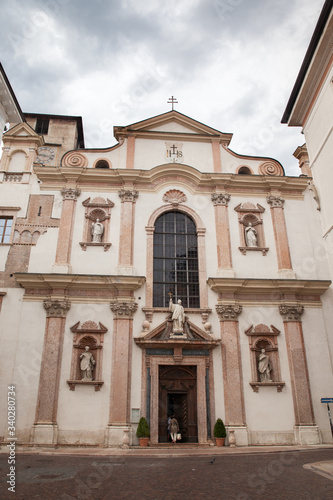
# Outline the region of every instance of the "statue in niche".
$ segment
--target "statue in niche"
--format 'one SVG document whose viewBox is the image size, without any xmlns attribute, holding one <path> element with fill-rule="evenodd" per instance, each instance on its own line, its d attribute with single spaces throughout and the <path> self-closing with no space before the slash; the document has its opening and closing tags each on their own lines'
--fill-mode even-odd
<svg viewBox="0 0 333 500">
<path fill-rule="evenodd" d="M 102 238 L 104 231 L 104 227 L 102 223 L 97 218 L 95 223 L 92 223 L 91 229 L 92 241 L 94 243 L 100 243 L 102 242 Z"/>
<path fill-rule="evenodd" d="M 248 223 L 248 225 L 245 229 L 245 235 L 246 245 L 249 247 L 257 247 L 257 233 L 256 229 L 252 226 L 252 223 Z"/>
<path fill-rule="evenodd" d="M 80 359 L 81 379 L 83 381 L 92 381 L 93 379 L 93 372 L 94 366 L 96 362 L 93 355 L 89 350 L 89 346 L 85 346 L 85 352 L 80 355 Z"/>
<path fill-rule="evenodd" d="M 172 313 L 173 327 L 173 333 L 176 334 L 183 334 L 184 332 L 185 313 L 182 304 L 181 300 L 177 300 L 177 304 L 173 304 L 172 299 L 170 296 L 169 309 L 173 314 Z"/>
<path fill-rule="evenodd" d="M 258 369 L 260 378 L 260 382 L 272 382 L 272 380 L 270 374 L 271 370 L 272 370 L 269 357 L 266 353 L 265 349 L 261 349 L 261 353 L 258 358 Z"/>
</svg>

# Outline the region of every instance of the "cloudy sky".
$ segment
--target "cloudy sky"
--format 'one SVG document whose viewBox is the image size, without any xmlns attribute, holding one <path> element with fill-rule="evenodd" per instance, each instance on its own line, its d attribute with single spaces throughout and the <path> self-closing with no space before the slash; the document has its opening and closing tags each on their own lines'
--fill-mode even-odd
<svg viewBox="0 0 333 500">
<path fill-rule="evenodd" d="M 238 153 L 274 157 L 281 161 L 289 175 L 300 175 L 297 161 L 292 155 L 297 146 L 304 142 L 299 128 L 290 128 L 280 123 L 286 105 L 322 7 L 325 0 L 54 0 L 1 0 L 2 63 L 23 111 L 56 114 L 79 115 L 83 117 L 86 147 L 107 147 L 114 144 L 113 125 L 125 125 L 169 111 L 168 98 L 173 94 L 178 100 L 176 110 L 219 130 L 234 134 L 230 147 Z"/>
</svg>

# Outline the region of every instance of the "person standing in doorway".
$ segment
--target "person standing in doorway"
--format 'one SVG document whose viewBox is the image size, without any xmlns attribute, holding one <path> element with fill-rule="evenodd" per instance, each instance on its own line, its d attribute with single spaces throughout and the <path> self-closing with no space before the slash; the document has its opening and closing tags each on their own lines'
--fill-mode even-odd
<svg viewBox="0 0 333 500">
<path fill-rule="evenodd" d="M 172 439 L 172 443 L 176 443 L 177 437 L 177 435 L 179 431 L 179 425 L 175 415 L 172 415 L 170 422 L 170 434 Z"/>
</svg>

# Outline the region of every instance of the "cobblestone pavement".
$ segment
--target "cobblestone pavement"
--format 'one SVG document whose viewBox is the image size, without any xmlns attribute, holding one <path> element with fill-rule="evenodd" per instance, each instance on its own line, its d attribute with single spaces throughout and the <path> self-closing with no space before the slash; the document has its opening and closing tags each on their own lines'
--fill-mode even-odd
<svg viewBox="0 0 333 500">
<path fill-rule="evenodd" d="M 0 499 L 29 500 L 33 499 L 50 500 L 69 500 L 73 499 L 94 500 L 163 500 L 212 499 L 235 500 L 333 500 L 333 477 L 320 475 L 303 465 L 333 461 L 333 449 L 305 450 L 264 453 L 228 454 L 207 456 L 190 456 L 163 458 L 144 456 L 90 456 L 23 454 L 18 454 L 16 464 L 16 486 L 15 493 L 9 493 L 6 475 L 9 471 L 8 458 L 4 452 L 0 456 Z"/>
</svg>

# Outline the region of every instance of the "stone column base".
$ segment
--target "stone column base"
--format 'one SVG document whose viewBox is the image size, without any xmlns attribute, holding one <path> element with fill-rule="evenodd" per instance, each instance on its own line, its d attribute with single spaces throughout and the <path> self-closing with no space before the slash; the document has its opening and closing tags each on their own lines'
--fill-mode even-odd
<svg viewBox="0 0 333 500">
<path fill-rule="evenodd" d="M 58 439 L 58 428 L 57 424 L 36 424 L 32 426 L 31 433 L 31 444 L 38 446 L 38 445 L 49 446 L 56 446 Z"/>
<path fill-rule="evenodd" d="M 249 446 L 249 434 L 248 427 L 246 426 L 235 426 L 229 425 L 231 426 L 226 426 L 227 433 L 227 437 L 229 435 L 228 431 L 232 430 L 234 431 L 234 435 L 236 439 L 236 446 Z M 228 438 L 226 442 L 227 447 L 229 445 Z"/>
<path fill-rule="evenodd" d="M 232 268 L 226 269 L 228 268 L 218 268 L 216 272 L 216 276 L 218 277 L 227 278 L 234 278 L 235 276 L 235 272 Z"/>
<path fill-rule="evenodd" d="M 53 273 L 66 274 L 70 274 L 71 272 L 71 265 L 57 263 L 52 266 L 52 271 Z"/>
<path fill-rule="evenodd" d="M 295 444 L 302 445 L 317 445 L 322 443 L 321 434 L 318 426 L 315 425 L 311 426 L 305 426 L 307 425 L 301 426 L 295 426 L 294 428 Z"/>
<path fill-rule="evenodd" d="M 278 275 L 280 279 L 296 279 L 296 275 L 295 271 L 294 271 L 290 269 L 281 269 L 279 270 L 278 271 Z"/>
<path fill-rule="evenodd" d="M 105 437 L 104 446 L 110 448 L 115 447 L 117 448 L 122 447 L 126 448 L 132 444 L 132 427 L 129 425 L 108 425 L 105 431 Z"/>
<path fill-rule="evenodd" d="M 117 266 L 116 271 L 117 275 L 134 276 L 135 276 L 136 273 L 134 268 L 132 267 L 134 266 Z"/>
</svg>

